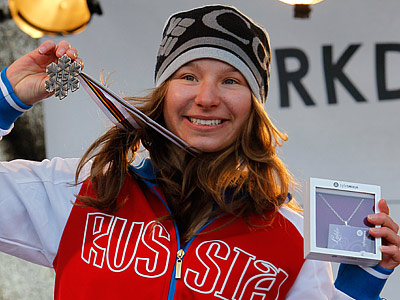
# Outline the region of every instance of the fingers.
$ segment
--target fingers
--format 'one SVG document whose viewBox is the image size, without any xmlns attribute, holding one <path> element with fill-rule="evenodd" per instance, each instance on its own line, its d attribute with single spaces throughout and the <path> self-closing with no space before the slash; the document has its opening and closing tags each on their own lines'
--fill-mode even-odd
<svg viewBox="0 0 400 300">
<path fill-rule="evenodd" d="M 381 266 L 392 269 L 397 266 L 400 262 L 400 237 L 398 234 L 399 229 L 399 225 L 389 216 L 389 209 L 385 200 L 382 199 L 378 204 L 380 213 L 373 214 L 368 216 L 368 221 L 375 225 L 381 225 L 381 227 L 376 228 L 372 228 L 368 231 L 373 237 L 378 238 L 382 238 L 382 243 L 381 250 L 384 255 L 384 258 L 381 263 Z"/>
<path fill-rule="evenodd" d="M 396 234 L 399 230 L 399 226 L 389 215 L 389 208 L 386 201 L 383 199 L 381 199 L 378 204 L 379 209 L 380 211 L 379 213 L 371 214 L 368 217 L 368 221 L 372 224 L 376 225 L 380 225 L 383 227 L 387 227 L 394 231 Z"/>
<path fill-rule="evenodd" d="M 75 59 L 75 61 L 81 65 L 81 69 L 82 71 L 84 67 L 84 63 L 82 59 L 78 57 L 78 58 Z"/>
<path fill-rule="evenodd" d="M 66 53 L 71 47 L 71 46 L 68 41 L 64 40 L 60 41 L 57 45 L 55 42 L 51 40 L 47 40 L 42 43 L 38 48 L 39 53 L 44 55 L 53 54 L 55 53 L 57 57 L 60 57 Z"/>
<path fill-rule="evenodd" d="M 393 269 L 400 264 L 400 236 L 394 231 L 387 227 L 382 227 L 380 228 L 371 228 L 369 231 L 371 235 L 376 238 L 382 238 L 382 246 L 380 247 L 382 254 L 382 260 L 379 265 L 387 269 Z"/>
<path fill-rule="evenodd" d="M 62 55 L 67 54 L 69 57 L 71 54 L 75 53 L 74 51 L 71 51 L 71 46 L 69 42 L 65 40 L 63 40 L 59 42 L 56 47 L 56 56 L 59 57 L 64 56 Z M 70 57 L 75 59 L 77 57 Z M 76 48 L 75 50 L 77 54 Z M 70 55 L 68 55 L 69 53 Z"/>
<path fill-rule="evenodd" d="M 39 53 L 43 55 L 49 54 L 54 52 L 56 46 L 55 42 L 51 40 L 46 40 L 48 41 L 44 41 L 38 48 Z"/>
<path fill-rule="evenodd" d="M 368 221 L 375 225 L 382 226 L 379 228 L 372 228 L 369 230 L 371 235 L 378 238 L 380 237 L 384 239 L 384 244 L 388 245 L 392 244 L 397 246 L 398 249 L 400 246 L 400 237 L 398 234 L 399 229 L 399 225 L 389 216 L 389 209 L 387 204 L 385 200 L 381 199 L 379 202 L 379 206 L 380 212 L 375 214 L 368 215 Z"/>
<path fill-rule="evenodd" d="M 387 246 L 383 245 L 382 247 L 381 245 L 381 249 L 383 260 L 378 264 L 381 266 L 387 269 L 395 269 L 400 263 L 400 248 L 395 245 L 389 245 Z"/>
<path fill-rule="evenodd" d="M 381 266 L 388 269 L 393 269 L 400 264 L 400 237 L 398 234 L 399 229 L 399 225 L 389 216 L 389 208 L 385 200 L 381 199 L 378 204 L 379 213 L 373 214 L 368 216 L 368 221 L 375 225 L 381 225 L 381 227 L 376 228 L 372 228 L 368 231 L 373 237 L 378 238 L 382 238 L 382 242 L 381 251 L 383 255 L 383 259 L 380 263 Z"/>
<path fill-rule="evenodd" d="M 72 48 L 68 41 L 63 40 L 57 44 L 56 51 L 56 55 L 58 58 L 64 55 L 65 54 L 69 57 L 70 57 L 72 61 L 76 61 L 77 63 L 81 64 L 81 68 L 83 69 L 83 60 L 77 56 L 79 56 L 79 53 L 77 49 L 76 48 Z"/>
<path fill-rule="evenodd" d="M 399 231 L 399 225 L 388 215 L 384 213 L 378 213 L 376 214 L 372 214 L 368 216 L 368 221 L 374 225 L 381 225 L 382 227 L 386 227 L 396 233 Z"/>
<path fill-rule="evenodd" d="M 386 200 L 382 199 L 378 202 L 378 207 L 380 211 L 381 212 L 386 214 L 389 215 L 389 208 L 387 204 Z"/>
<path fill-rule="evenodd" d="M 79 58 L 77 49 L 71 47 L 70 42 L 63 40 L 57 43 L 51 40 L 46 40 L 38 48 L 28 53 L 11 64 L 7 69 L 7 77 L 15 93 L 23 103 L 30 105 L 34 104 L 51 95 L 44 90 L 45 82 L 48 78 L 46 71 L 47 66 L 53 62 L 57 63 L 57 59 L 66 54 L 72 61 L 76 61 L 82 65 L 83 65 L 82 59 Z"/>
<path fill-rule="evenodd" d="M 380 228 L 373 228 L 369 229 L 369 232 L 373 237 L 378 238 L 382 238 L 384 239 L 383 243 L 386 245 L 395 245 L 398 249 L 400 246 L 400 236 L 395 232 L 389 228 L 387 227 L 382 227 Z"/>
<path fill-rule="evenodd" d="M 381 252 L 384 254 L 390 255 L 394 261 L 398 261 L 396 262 L 400 263 L 400 248 L 394 245 L 387 246 L 383 245 L 382 247 L 381 245 Z"/>
<path fill-rule="evenodd" d="M 393 245 L 399 248 L 400 246 L 400 236 L 396 233 L 398 233 L 399 228 L 398 224 L 391 219 L 388 215 L 382 213 L 378 213 L 380 214 L 371 215 L 367 218 L 370 222 L 376 225 L 381 225 L 381 227 L 375 228 L 369 228 L 369 232 L 373 237 L 378 238 L 382 238 L 383 245 Z"/>
<path fill-rule="evenodd" d="M 81 65 L 81 69 L 83 70 L 84 64 L 83 60 L 79 57 L 79 53 L 77 49 L 72 47 L 68 41 L 64 40 L 60 41 L 57 45 L 54 41 L 48 40 L 44 42 L 38 47 L 38 49 L 39 53 L 48 57 L 48 58 L 52 57 L 51 61 L 52 61 L 56 62 L 58 58 L 59 58 L 65 54 L 69 57 L 70 57 L 72 61 L 75 61 Z M 46 66 L 48 63 L 50 62 L 46 62 Z"/>
<path fill-rule="evenodd" d="M 76 48 L 72 48 L 69 42 L 65 40 L 60 41 L 57 45 L 53 40 L 48 40 L 44 42 L 38 47 L 38 52 L 43 55 L 54 55 L 58 58 L 59 58 L 65 54 L 73 60 L 73 61 L 77 59 L 79 54 L 77 49 Z M 82 62 L 81 58 L 79 61 Z"/>
</svg>

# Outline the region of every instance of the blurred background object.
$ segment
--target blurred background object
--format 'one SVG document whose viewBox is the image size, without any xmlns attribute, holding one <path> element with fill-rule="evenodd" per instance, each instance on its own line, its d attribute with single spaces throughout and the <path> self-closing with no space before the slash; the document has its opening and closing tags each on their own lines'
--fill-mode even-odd
<svg viewBox="0 0 400 300">
<path fill-rule="evenodd" d="M 312 9 L 311 9 L 310 5 L 318 3 L 323 1 L 325 0 L 278 0 L 280 1 L 289 4 L 294 5 L 294 17 L 297 18 L 309 18 Z"/>
<path fill-rule="evenodd" d="M 29 35 L 34 38 L 39 38 L 45 35 L 66 35 L 80 32 L 85 29 L 87 25 L 90 21 L 93 14 L 97 14 L 101 15 L 102 11 L 98 0 L 9 0 L 9 10 L 11 16 L 20 29 Z"/>
</svg>

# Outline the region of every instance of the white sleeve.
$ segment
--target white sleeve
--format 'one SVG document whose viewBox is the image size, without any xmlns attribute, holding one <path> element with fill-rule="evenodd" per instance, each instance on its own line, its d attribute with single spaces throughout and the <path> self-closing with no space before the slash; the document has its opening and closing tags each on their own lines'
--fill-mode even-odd
<svg viewBox="0 0 400 300">
<path fill-rule="evenodd" d="M 8 130 L 4 130 L 0 128 L 0 142 L 2 139 L 2 137 L 10 133 L 14 126 L 13 123 L 12 125 Z"/>
<path fill-rule="evenodd" d="M 303 265 L 295 281 L 287 295 L 285 300 L 297 300 L 301 299 L 314 300 L 348 300 L 353 299 L 335 288 L 334 283 L 331 265 L 329 262 L 318 261 L 314 260 L 306 260 Z M 280 208 L 280 213 L 292 223 L 296 227 L 298 231 L 304 238 L 303 231 L 303 216 L 288 207 L 284 206 Z"/>
<path fill-rule="evenodd" d="M 295 282 L 287 295 L 286 300 L 293 300 L 303 299 L 312 300 L 347 300 L 354 299 L 336 289 L 333 283 L 333 277 L 330 263 L 312 260 L 306 260 Z"/>
<path fill-rule="evenodd" d="M 59 242 L 77 194 L 79 193 L 80 185 L 74 185 L 75 171 L 79 159 L 64 159 L 56 158 L 51 160 L 45 160 L 41 162 L 35 162 L 24 160 L 17 160 L 0 163 L 0 251 L 4 252 L 41 265 L 52 267 L 53 261 L 57 253 Z M 88 174 L 89 166 L 86 166 L 82 173 L 82 177 Z"/>
</svg>

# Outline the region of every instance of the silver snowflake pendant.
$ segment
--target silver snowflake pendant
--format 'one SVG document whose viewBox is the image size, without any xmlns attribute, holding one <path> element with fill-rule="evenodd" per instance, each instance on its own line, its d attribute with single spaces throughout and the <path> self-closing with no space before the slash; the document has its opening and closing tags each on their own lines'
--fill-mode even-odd
<svg viewBox="0 0 400 300">
<path fill-rule="evenodd" d="M 71 63 L 71 60 L 66 54 L 58 59 L 58 64 L 54 63 L 49 64 L 46 69 L 46 72 L 49 78 L 45 83 L 45 90 L 50 93 L 55 91 L 55 96 L 61 100 L 68 95 L 68 90 L 72 90 L 70 91 L 73 92 L 80 88 L 79 81 L 77 77 L 81 70 L 81 65 L 76 62 Z"/>
</svg>

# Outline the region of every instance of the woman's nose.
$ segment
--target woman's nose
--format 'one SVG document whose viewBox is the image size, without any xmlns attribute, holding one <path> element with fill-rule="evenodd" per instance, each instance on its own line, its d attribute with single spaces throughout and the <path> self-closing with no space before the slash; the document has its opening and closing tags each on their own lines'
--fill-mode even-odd
<svg viewBox="0 0 400 300">
<path fill-rule="evenodd" d="M 195 101 L 195 104 L 204 108 L 210 108 L 218 106 L 220 102 L 220 97 L 218 89 L 218 86 L 214 83 L 207 81 L 203 81 L 198 88 L 198 90 Z"/>
</svg>

